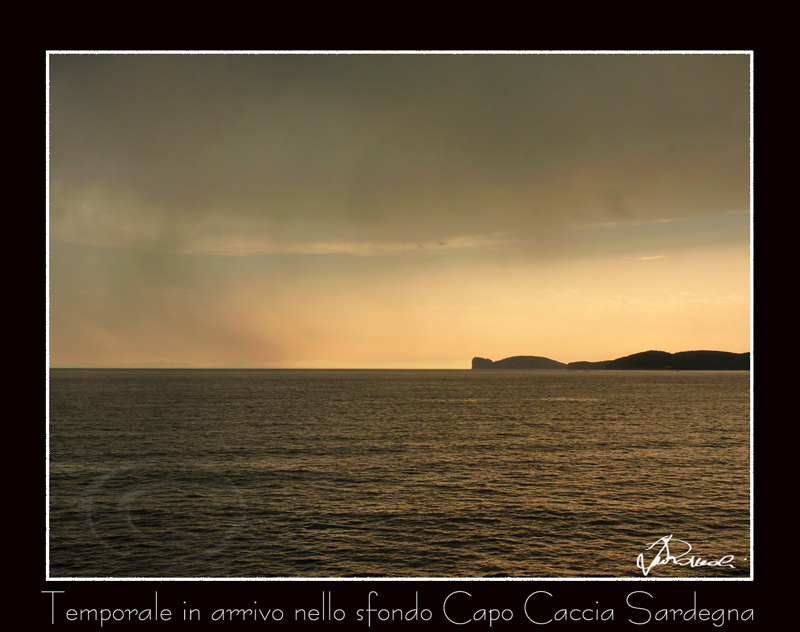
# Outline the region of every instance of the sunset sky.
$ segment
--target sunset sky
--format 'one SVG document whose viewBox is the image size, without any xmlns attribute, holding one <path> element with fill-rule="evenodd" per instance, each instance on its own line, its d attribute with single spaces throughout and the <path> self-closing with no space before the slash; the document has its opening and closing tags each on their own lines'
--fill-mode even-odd
<svg viewBox="0 0 800 632">
<path fill-rule="evenodd" d="M 750 54 L 72 54 L 49 54 L 49 352 L 52 367 L 469 368 L 472 357 L 545 356 L 564 362 L 605 360 L 651 349 L 674 352 L 701 349 L 741 352 L 750 350 L 751 226 L 750 201 Z"/>
</svg>

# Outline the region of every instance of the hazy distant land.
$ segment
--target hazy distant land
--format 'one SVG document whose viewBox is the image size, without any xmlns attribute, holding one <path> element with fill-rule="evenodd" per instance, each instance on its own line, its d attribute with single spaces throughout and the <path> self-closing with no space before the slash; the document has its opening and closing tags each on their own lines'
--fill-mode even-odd
<svg viewBox="0 0 800 632">
<path fill-rule="evenodd" d="M 472 363 L 472 369 L 567 369 L 569 365 L 548 358 L 533 356 L 515 356 L 494 362 L 488 359 L 477 357 L 473 358 Z"/>
<path fill-rule="evenodd" d="M 720 351 L 689 351 L 674 353 L 651 350 L 607 361 L 593 362 L 580 361 L 567 364 L 543 357 L 533 356 L 515 356 L 494 362 L 490 359 L 475 357 L 472 361 L 472 369 L 541 369 L 590 370 L 750 370 L 750 352 L 736 353 Z"/>
</svg>

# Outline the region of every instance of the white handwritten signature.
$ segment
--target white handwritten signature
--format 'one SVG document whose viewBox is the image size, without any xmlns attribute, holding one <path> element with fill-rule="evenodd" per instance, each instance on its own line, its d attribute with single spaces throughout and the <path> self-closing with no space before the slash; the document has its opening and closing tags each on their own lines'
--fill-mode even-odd
<svg viewBox="0 0 800 632">
<path fill-rule="evenodd" d="M 660 538 L 648 546 L 646 550 L 650 550 L 657 545 L 661 543 L 661 547 L 656 553 L 650 564 L 646 566 L 643 552 L 637 556 L 637 567 L 643 571 L 644 576 L 647 576 L 650 571 L 654 566 L 672 563 L 681 566 L 697 567 L 700 566 L 712 566 L 734 568 L 731 563 L 734 559 L 734 555 L 727 555 L 717 560 L 706 560 L 696 555 L 688 556 L 692 549 L 691 545 L 687 542 L 681 540 L 673 539 L 673 535 L 668 535 Z M 675 554 L 670 553 L 669 545 L 670 541 L 682 544 L 686 546 L 686 550 L 679 554 Z"/>
</svg>

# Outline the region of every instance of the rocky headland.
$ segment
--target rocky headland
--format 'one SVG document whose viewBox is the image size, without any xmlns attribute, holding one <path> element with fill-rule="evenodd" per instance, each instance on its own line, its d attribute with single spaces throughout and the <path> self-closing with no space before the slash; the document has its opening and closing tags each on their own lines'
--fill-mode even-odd
<svg viewBox="0 0 800 632">
<path fill-rule="evenodd" d="M 515 356 L 496 361 L 479 357 L 472 358 L 472 369 L 486 369 L 583 370 L 750 370 L 750 352 L 736 353 L 720 351 L 689 351 L 674 353 L 651 350 L 611 360 L 596 362 L 578 362 L 564 363 L 544 357 L 534 356 Z"/>
</svg>

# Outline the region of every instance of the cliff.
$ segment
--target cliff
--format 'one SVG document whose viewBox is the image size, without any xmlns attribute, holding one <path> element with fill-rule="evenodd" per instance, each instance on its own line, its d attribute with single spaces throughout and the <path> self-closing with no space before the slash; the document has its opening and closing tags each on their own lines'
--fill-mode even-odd
<svg viewBox="0 0 800 632">
<path fill-rule="evenodd" d="M 543 357 L 533 356 L 515 356 L 494 362 L 490 359 L 475 357 L 472 361 L 472 369 L 532 369 L 547 370 L 558 369 L 581 370 L 750 370 L 750 352 L 734 353 L 719 351 L 690 351 L 675 353 L 651 350 L 611 360 L 598 362 L 574 362 L 567 364 Z"/>
</svg>

